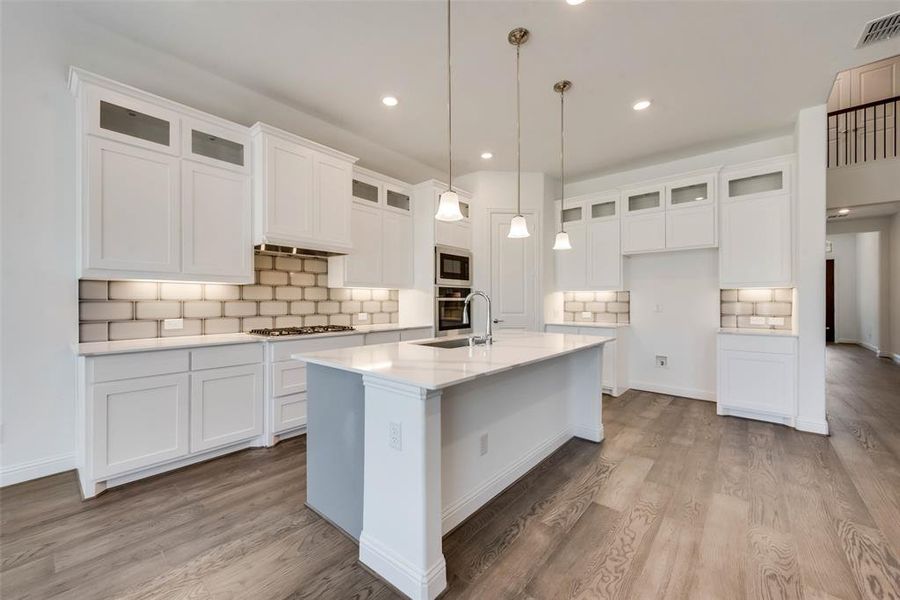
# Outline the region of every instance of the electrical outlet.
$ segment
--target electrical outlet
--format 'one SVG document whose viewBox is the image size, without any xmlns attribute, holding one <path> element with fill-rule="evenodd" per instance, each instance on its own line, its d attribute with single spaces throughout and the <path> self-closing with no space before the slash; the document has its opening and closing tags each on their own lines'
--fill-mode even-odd
<svg viewBox="0 0 900 600">
<path fill-rule="evenodd" d="M 654 312 L 658 313 L 662 313 L 663 311 L 663 305 L 659 304 L 656 304 L 654 308 Z"/>
<path fill-rule="evenodd" d="M 488 433 L 483 433 L 480 438 L 480 455 L 483 456 L 487 454 L 488 450 Z"/>
<path fill-rule="evenodd" d="M 656 365 L 659 368 L 667 368 L 667 356 L 663 355 L 656 355 L 655 359 Z"/>
<path fill-rule="evenodd" d="M 751 325 L 765 325 L 766 323 L 766 317 L 758 316 L 751 316 L 749 320 Z"/>
<path fill-rule="evenodd" d="M 368 313 L 362 312 L 357 314 L 357 319 L 360 321 L 368 321 L 369 317 Z"/>
<path fill-rule="evenodd" d="M 589 311 L 582 311 L 581 313 L 581 317 L 585 319 L 593 318 L 592 317 L 592 313 Z"/>
<path fill-rule="evenodd" d="M 182 317 L 177 319 L 165 319 L 163 322 L 163 330 L 178 330 L 184 327 Z"/>
<path fill-rule="evenodd" d="M 773 326 L 783 326 L 784 324 L 784 318 L 782 317 L 768 317 L 767 321 L 768 325 Z"/>
<path fill-rule="evenodd" d="M 390 422 L 389 427 L 389 446 L 394 449 L 399 451 L 402 450 L 402 427 L 400 423 Z"/>
</svg>

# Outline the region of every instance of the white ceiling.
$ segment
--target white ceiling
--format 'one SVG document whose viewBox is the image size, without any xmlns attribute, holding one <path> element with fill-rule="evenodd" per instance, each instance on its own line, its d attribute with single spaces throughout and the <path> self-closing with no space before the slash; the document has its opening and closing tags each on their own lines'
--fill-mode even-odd
<svg viewBox="0 0 900 600">
<path fill-rule="evenodd" d="M 558 98 L 551 85 L 563 77 L 575 82 L 567 101 L 567 155 L 571 178 L 662 160 L 791 130 L 798 109 L 825 102 L 835 72 L 900 52 L 900 38 L 855 51 L 854 47 L 865 22 L 898 9 L 898 2 L 848 1 L 706 2 L 588 2 L 573 7 L 560 0 L 539 1 L 454 1 L 454 172 L 515 168 L 514 48 L 505 41 L 508 30 L 519 25 L 530 29 L 533 37 L 522 49 L 523 170 L 559 173 Z M 446 169 L 445 3 L 436 1 L 371 1 L 221 2 L 83 2 L 67 5 L 89 20 L 268 95 L 434 167 Z M 647 97 L 655 104 L 641 114 L 630 109 L 635 99 Z M 401 100 L 395 109 L 384 108 L 379 99 L 390 92 Z M 494 160 L 484 162 L 478 157 L 485 149 L 494 152 Z"/>
</svg>

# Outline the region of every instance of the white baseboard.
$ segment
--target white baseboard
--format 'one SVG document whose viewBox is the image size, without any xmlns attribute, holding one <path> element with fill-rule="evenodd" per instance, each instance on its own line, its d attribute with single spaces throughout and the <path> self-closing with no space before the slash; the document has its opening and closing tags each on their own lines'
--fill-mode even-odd
<svg viewBox="0 0 900 600">
<path fill-rule="evenodd" d="M 442 509 L 442 533 L 445 534 L 453 529 L 491 499 L 509 486 L 573 437 L 573 432 L 567 429 L 544 442 L 472 491 Z"/>
<path fill-rule="evenodd" d="M 841 338 L 837 338 L 839 339 L 836 339 L 835 343 L 846 344 L 860 344 L 860 341 L 855 339 Z"/>
<path fill-rule="evenodd" d="M 900 354 L 894 353 L 891 357 L 894 363 L 900 365 Z"/>
<path fill-rule="evenodd" d="M 629 388 L 638 390 L 689 398 L 714 402 L 716 399 L 715 391 L 711 391 L 685 387 L 655 384 L 650 382 L 638 381 L 631 380 Z"/>
<path fill-rule="evenodd" d="M 877 354 L 879 353 L 879 348 L 871 344 L 861 341 L 857 343 L 864 348 L 865 348 Z"/>
<path fill-rule="evenodd" d="M 75 469 L 75 459 L 74 454 L 65 454 L 10 466 L 0 469 L 0 487 L 15 484 Z"/>
<path fill-rule="evenodd" d="M 808 432 L 823 435 L 829 435 L 829 426 L 826 420 L 818 421 L 808 420 L 797 418 L 795 422 L 795 428 L 800 431 Z"/>
<path fill-rule="evenodd" d="M 359 540 L 359 560 L 365 565 L 413 600 L 433 600 L 447 587 L 446 572 L 446 565 L 442 555 L 439 561 L 426 571 L 422 572 L 389 548 L 369 536 L 363 531 Z"/>
</svg>

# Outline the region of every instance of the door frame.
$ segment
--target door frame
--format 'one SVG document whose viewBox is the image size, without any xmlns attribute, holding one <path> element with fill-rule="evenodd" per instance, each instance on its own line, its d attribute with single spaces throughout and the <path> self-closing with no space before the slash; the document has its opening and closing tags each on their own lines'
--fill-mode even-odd
<svg viewBox="0 0 900 600">
<path fill-rule="evenodd" d="M 540 331 L 543 325 L 543 264 L 542 242 L 541 213 L 535 210 L 521 210 L 520 214 L 530 219 L 534 226 L 534 231 L 530 232 L 536 243 L 535 252 L 537 267 L 537 275 L 533 289 L 533 312 L 528 331 Z M 517 214 L 515 210 L 508 208 L 488 208 L 487 213 L 487 225 L 489 233 L 488 240 L 488 266 L 489 280 L 488 292 L 490 296 L 494 298 L 493 264 L 494 258 L 493 235 L 492 225 L 494 215 L 504 215 L 513 216 Z"/>
<path fill-rule="evenodd" d="M 836 304 L 838 287 L 837 282 L 837 266 L 834 258 L 826 258 L 825 281 L 825 306 L 826 312 L 825 316 L 826 336 L 826 343 L 829 342 L 829 333 L 826 328 L 829 322 L 829 316 L 832 327 L 830 333 L 832 343 L 837 343 L 839 339 L 837 323 L 837 317 L 838 313 Z M 828 273 L 829 267 L 831 270 L 831 285 L 830 294 L 831 298 L 829 315 L 829 302 Z"/>
</svg>

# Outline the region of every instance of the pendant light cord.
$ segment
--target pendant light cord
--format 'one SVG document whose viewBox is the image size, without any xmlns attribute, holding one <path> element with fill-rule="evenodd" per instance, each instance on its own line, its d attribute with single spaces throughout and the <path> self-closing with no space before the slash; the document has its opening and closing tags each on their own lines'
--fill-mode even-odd
<svg viewBox="0 0 900 600">
<path fill-rule="evenodd" d="M 448 93 L 448 191 L 452 191 L 452 99 L 451 58 L 451 0 L 447 0 L 447 71 Z"/>
<path fill-rule="evenodd" d="M 520 204 L 521 200 L 521 120 L 520 97 L 520 48 L 521 44 L 516 44 L 516 90 L 517 112 L 516 130 L 517 136 L 517 216 L 521 214 L 521 208 Z"/>
<path fill-rule="evenodd" d="M 561 211 L 560 215 L 561 223 L 561 232 L 565 232 L 564 225 L 564 218 L 565 184 L 565 171 L 564 167 L 565 163 L 565 138 L 564 115 L 564 99 L 565 89 L 560 94 L 561 109 L 560 114 L 561 148 L 560 146 L 561 198 Z"/>
</svg>

